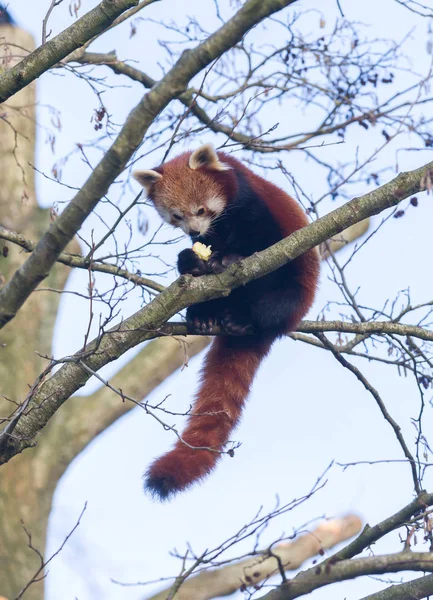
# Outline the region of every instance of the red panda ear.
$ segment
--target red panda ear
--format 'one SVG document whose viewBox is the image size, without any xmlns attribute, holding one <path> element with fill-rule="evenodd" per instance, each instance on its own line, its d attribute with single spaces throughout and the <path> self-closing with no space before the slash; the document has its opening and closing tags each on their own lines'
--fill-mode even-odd
<svg viewBox="0 0 433 600">
<path fill-rule="evenodd" d="M 152 170 L 143 170 L 139 171 L 134 171 L 132 174 L 133 178 L 141 184 L 146 190 L 149 193 L 153 185 L 162 178 L 162 175 L 156 171 Z"/>
<path fill-rule="evenodd" d="M 205 167 L 215 170 L 219 171 L 223 171 L 231 168 L 226 164 L 220 161 L 216 152 L 214 148 L 211 144 L 205 144 L 194 151 L 191 155 L 189 159 L 189 166 L 192 170 L 196 170 Z"/>
</svg>

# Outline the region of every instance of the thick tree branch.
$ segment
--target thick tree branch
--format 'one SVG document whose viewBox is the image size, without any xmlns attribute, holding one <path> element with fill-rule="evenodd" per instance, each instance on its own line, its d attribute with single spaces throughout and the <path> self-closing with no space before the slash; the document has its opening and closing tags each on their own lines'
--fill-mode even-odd
<svg viewBox="0 0 433 600">
<path fill-rule="evenodd" d="M 433 505 L 433 495 L 423 491 L 413 501 L 391 516 L 372 527 L 366 525 L 361 535 L 347 546 L 327 560 L 338 561 L 351 558 L 362 552 L 362 551 L 376 542 L 387 534 L 399 528 L 412 518 L 411 517 Z"/>
<path fill-rule="evenodd" d="M 332 332 L 349 333 L 363 335 L 384 335 L 389 334 L 405 336 L 409 336 L 427 341 L 433 341 L 433 332 L 422 327 L 393 321 L 354 322 L 332 321 L 309 321 L 305 320 L 297 327 L 297 332 L 312 334 L 320 332 Z M 94 262 L 83 256 L 76 254 L 62 253 L 57 257 L 57 262 L 71 267 L 109 274 L 130 281 L 134 284 L 148 288 L 157 292 L 162 292 L 166 287 L 148 278 L 141 276 L 112 264 Z M 32 252 L 36 244 L 21 234 L 4 228 L 0 226 L 0 238 L 21 247 L 27 252 Z M 202 335 L 202 332 L 195 331 L 184 322 L 170 322 L 158 331 L 158 336 L 174 335 L 178 336 L 193 335 Z M 223 332 L 217 326 L 204 334 L 210 336 L 219 335 Z"/>
<path fill-rule="evenodd" d="M 432 575 L 424 576 L 402 584 L 397 585 L 393 585 L 385 589 L 362 598 L 361 600 L 420 600 L 424 598 L 429 597 L 433 594 L 433 573 Z"/>
<path fill-rule="evenodd" d="M 147 278 L 136 274 L 112 264 L 102 263 L 92 260 L 87 257 L 76 254 L 61 252 L 57 258 L 57 262 L 71 267 L 109 274 L 126 280 L 160 293 L 166 287 Z M 368 220 L 365 220 L 350 227 L 335 238 L 327 241 L 333 252 L 336 252 L 365 233 L 368 226 Z M 29 253 L 33 252 L 36 246 L 34 242 L 16 231 L 12 231 L 5 228 L 0 225 L 0 239 L 10 242 L 20 247 Z M 185 335 L 186 333 L 199 334 L 198 332 L 188 332 L 179 330 L 179 335 Z M 347 328 L 341 331 L 346 331 L 351 332 Z M 336 331 L 340 331 L 339 329 L 332 329 Z M 320 329 L 320 331 L 325 331 L 325 329 Z M 393 331 L 393 333 L 398 333 L 398 331 Z M 326 257 L 326 253 L 322 256 Z"/>
<path fill-rule="evenodd" d="M 380 335 L 389 334 L 409 336 L 428 341 L 433 342 L 433 332 L 422 327 L 408 324 L 389 321 L 375 322 L 377 321 L 360 323 L 354 322 L 332 321 L 303 321 L 296 331 L 304 333 L 335 332 L 350 333 L 364 335 Z"/>
<path fill-rule="evenodd" d="M 364 558 L 353 561 L 348 560 L 389 533 L 401 527 L 415 515 L 433 504 L 433 495 L 422 492 L 415 500 L 393 515 L 373 527 L 366 526 L 360 536 L 347 546 L 320 564 L 299 574 L 294 578 L 264 597 L 268 600 L 285 600 L 298 597 L 325 585 L 366 574 L 373 574 L 374 564 L 380 564 L 380 572 L 396 572 L 407 568 L 415 570 L 424 570 L 424 565 L 420 565 L 418 558 L 414 558 L 410 551 L 383 557 L 370 557 L 366 563 Z M 257 567 L 250 558 L 251 564 L 245 561 L 216 570 L 203 572 L 182 584 L 178 592 L 179 600 L 209 600 L 217 596 L 229 595 L 241 587 L 256 584 L 277 571 L 276 568 L 267 570 L 268 559 L 260 563 L 255 559 Z M 405 600 L 409 598 L 424 598 L 433 588 L 433 574 L 399 586 L 394 586 L 362 600 Z M 280 545 L 274 548 L 272 553 L 283 559 L 282 564 L 288 570 L 298 569 L 305 559 L 316 554 L 320 546 L 310 552 L 303 546 L 310 541 L 310 536 L 305 536 L 290 544 L 283 545 L 285 554 L 280 554 Z M 318 529 L 328 526 L 325 522 L 311 535 L 318 538 L 325 549 L 324 535 Z M 168 593 L 165 589 L 148 600 L 163 600 Z M 421 557 L 427 557 L 430 562 L 433 557 L 432 553 L 422 553 Z M 417 566 L 413 569 L 413 561 L 418 562 Z M 338 521 L 330 521 L 329 526 L 333 524 Z M 333 545 L 330 540 L 328 548 Z M 407 594 L 414 592 L 413 597 Z M 406 561 L 402 565 L 400 559 Z M 395 591 L 396 597 L 390 592 Z"/>
<path fill-rule="evenodd" d="M 433 504 L 433 495 L 422 492 L 415 500 L 390 517 L 372 527 L 367 525 L 359 536 L 347 546 L 320 564 L 297 575 L 296 577 L 264 597 L 268 600 L 295 598 L 324 585 L 365 574 L 359 571 L 372 566 L 377 558 L 388 568 L 391 562 L 395 571 L 402 570 L 406 565 L 397 566 L 400 560 L 396 557 L 412 560 L 412 552 L 404 552 L 390 557 L 370 557 L 370 565 L 348 560 L 389 533 L 403 526 L 415 515 Z M 267 563 L 259 563 L 257 568 L 248 565 L 248 560 L 209 572 L 204 572 L 184 583 L 178 591 L 179 600 L 209 600 L 215 596 L 228 595 L 239 589 L 241 584 L 254 585 L 275 571 L 264 573 L 266 569 L 260 566 Z M 309 542 L 309 536 L 305 536 L 286 546 L 286 550 L 293 553 L 293 558 L 289 557 L 290 566 L 285 559 L 282 564 L 289 570 L 297 569 L 306 558 L 317 553 L 318 548 L 312 553 L 304 552 L 303 543 Z M 397 590 L 401 587 L 408 592 L 413 589 L 425 590 L 432 589 L 433 575 L 409 583 L 419 582 L 419 587 L 392 586 Z M 166 589 L 148 600 L 162 600 L 168 594 Z M 371 600 L 395 600 L 393 596 L 388 594 L 384 597 L 373 595 Z M 323 534 L 317 531 L 327 524 L 323 524 L 312 535 L 317 536 L 325 549 Z M 250 575 L 254 571 L 258 576 L 245 581 L 245 575 Z M 406 600 L 411 596 L 397 595 L 396 600 Z M 357 563 L 349 576 L 348 571 L 352 562 Z M 273 554 L 279 555 L 279 545 L 273 549 Z M 421 554 L 432 560 L 432 553 Z M 234 577 L 238 577 L 237 588 L 234 583 Z M 427 585 L 422 585 L 423 580 L 428 580 Z M 330 526 L 337 521 L 329 521 Z M 281 594 L 274 597 L 273 592 Z M 370 600 L 369 596 L 362 600 Z M 426 597 L 413 595 L 417 598 Z M 330 542 L 328 547 L 334 544 Z M 336 571 L 337 566 L 341 569 Z"/>
<path fill-rule="evenodd" d="M 427 552 L 414 553 L 409 551 L 405 551 L 396 554 L 368 557 L 342 561 L 334 563 L 327 562 L 326 569 L 319 565 L 304 571 L 294 578 L 284 583 L 263 597 L 263 600 L 292 600 L 318 589 L 324 586 L 362 576 L 378 574 L 393 573 L 407 570 L 433 572 L 433 553 Z"/>
<path fill-rule="evenodd" d="M 0 328 L 13 319 L 19 309 L 34 289 L 47 275 L 60 254 L 82 225 L 87 217 L 107 191 L 114 180 L 124 169 L 127 162 L 142 142 L 145 133 L 156 117 L 168 104 L 174 98 L 184 91 L 191 78 L 234 45 L 255 25 L 268 16 L 295 2 L 297 0 L 247 0 L 233 17 L 216 32 L 194 49 L 185 51 L 173 67 L 159 83 L 154 86 L 131 112 L 117 138 L 98 165 L 94 169 L 84 185 L 38 243 L 33 253 L 16 272 L 0 292 Z"/>
<path fill-rule="evenodd" d="M 4 431 L 0 436 L 0 464 L 7 461 L 16 454 L 33 444 L 33 439 L 65 401 L 86 383 L 90 376 L 77 362 L 84 360 L 91 371 L 97 371 L 103 366 L 116 359 L 132 347 L 157 335 L 159 330 L 172 316 L 191 304 L 228 295 L 231 290 L 274 270 L 355 223 L 396 204 L 408 196 L 421 190 L 433 167 L 432 162 L 419 169 L 398 175 L 395 179 L 374 191 L 353 200 L 267 249 L 233 265 L 221 274 L 201 277 L 182 276 L 145 307 L 89 344 L 84 351 L 69 358 L 61 369 L 39 388 L 30 402 L 28 409 L 17 416 L 13 426 L 13 436 Z"/>
<path fill-rule="evenodd" d="M 38 48 L 17 64 L 0 75 L 0 103 L 4 102 L 20 90 L 36 79 L 50 68 L 77 48 L 81 47 L 84 43 L 105 29 L 126 10 L 138 4 L 138 0 L 103 0 L 101 3 L 55 37 Z"/>
</svg>

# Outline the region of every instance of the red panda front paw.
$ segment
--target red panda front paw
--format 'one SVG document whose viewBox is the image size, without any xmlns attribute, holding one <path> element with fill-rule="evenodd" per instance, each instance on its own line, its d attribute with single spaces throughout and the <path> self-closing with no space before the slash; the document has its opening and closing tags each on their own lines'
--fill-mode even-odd
<svg viewBox="0 0 433 600">
<path fill-rule="evenodd" d="M 223 271 L 225 267 L 215 252 L 207 261 L 206 261 L 198 257 L 196 253 L 191 249 L 185 249 L 179 253 L 177 265 L 178 270 L 181 275 L 188 274 L 195 276 L 200 276 L 206 274 L 217 274 Z"/>
<path fill-rule="evenodd" d="M 188 248 L 181 251 L 178 256 L 177 266 L 178 270 L 181 275 L 188 274 L 195 276 L 199 276 L 208 273 L 208 267 L 206 261 L 200 259 L 197 255 L 193 250 Z"/>
</svg>

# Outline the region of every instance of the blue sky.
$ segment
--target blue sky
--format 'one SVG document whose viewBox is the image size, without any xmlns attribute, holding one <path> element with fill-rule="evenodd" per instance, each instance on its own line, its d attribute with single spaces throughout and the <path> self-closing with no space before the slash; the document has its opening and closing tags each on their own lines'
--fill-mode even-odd
<svg viewBox="0 0 433 600">
<path fill-rule="evenodd" d="M 55 495 L 48 540 L 47 554 L 55 551 L 87 502 L 87 509 L 79 529 L 51 565 L 47 583 L 47 599 L 140 599 L 160 586 L 121 587 L 110 582 L 111 578 L 125 582 L 144 581 L 179 573 L 180 561 L 169 554 L 175 547 L 181 554 L 189 543 L 197 553 L 220 543 L 255 515 L 260 506 L 272 510 L 277 494 L 283 504 L 308 492 L 331 461 L 343 462 L 402 458 L 401 451 L 387 423 L 380 416 L 376 405 L 352 374 L 341 368 L 329 354 L 286 339 L 277 343 L 259 371 L 243 420 L 234 437 L 243 442 L 234 460 L 224 459 L 209 480 L 163 505 L 152 501 L 142 493 L 141 474 L 151 460 L 172 445 L 172 436 L 139 410 L 134 410 L 113 426 L 74 461 L 61 481 Z M 408 211 L 403 219 L 393 220 L 359 252 L 347 273 L 350 286 L 359 289 L 360 302 L 378 307 L 409 285 L 414 303 L 431 299 L 432 286 L 425 273 L 430 269 L 432 198 L 423 194 L 418 208 Z M 345 470 L 335 465 L 328 472 L 326 486 L 305 504 L 273 522 L 262 537 L 263 545 L 315 518 L 355 512 L 372 525 L 412 500 L 412 490 L 409 466 L 396 464 L 354 466 Z M 61 112 L 62 129 L 57 135 L 54 157 L 42 129 L 38 138 L 38 169 L 49 172 L 55 159 L 67 154 L 75 144 L 93 136 L 91 118 L 95 102 L 92 92 L 73 77 L 57 73 L 44 75 L 38 83 L 41 123 L 50 123 L 46 105 L 55 105 Z M 370 37 L 401 39 L 414 29 L 405 51 L 412 59 L 407 69 L 427 74 L 432 56 L 426 51 L 427 23 L 397 5 L 393 0 L 350 2 L 341 2 L 346 18 L 365 23 Z M 378 390 L 411 444 L 415 433 L 410 419 L 418 413 L 419 399 L 413 379 L 400 377 L 395 369 L 359 360 L 356 364 Z M 164 57 L 157 42 L 159 30 L 155 23 L 140 23 L 137 35 L 129 39 L 128 28 L 119 28 L 98 43 L 94 50 L 106 51 L 116 48 L 119 57 L 141 57 L 139 64 L 155 78 L 161 73 L 156 63 Z M 188 368 L 171 376 L 148 400 L 158 401 L 171 393 L 170 403 L 178 412 L 187 408 L 196 386 L 201 357 L 191 360 Z M 87 325 L 86 305 L 83 300 L 83 321 L 71 326 L 68 315 L 77 297 L 66 295 L 61 308 L 54 347 L 57 358 L 80 348 Z M 328 184 L 300 152 L 283 158 L 314 199 Z M 326 159 L 343 163 L 351 152 L 369 153 L 379 141 L 360 129 L 343 144 L 326 148 Z M 11 0 L 10 7 L 19 24 L 33 33 L 39 42 L 44 9 L 31 0 Z M 377 589 L 377 581 L 366 579 L 316 591 L 315 599 L 358 598 Z M 116 122 L 121 123 L 142 94 L 140 86 L 107 91 Z M 70 199 L 72 193 L 39 176 L 37 180 L 38 197 L 43 206 Z M 145 15 L 157 19 L 169 16 L 182 26 L 186 4 L 165 0 L 149 8 Z M 186 12 L 202 21 L 211 32 L 218 26 L 212 0 L 190 1 Z M 323 267 L 320 291 L 310 316 L 314 319 L 329 299 L 339 298 L 334 285 L 329 280 L 329 270 Z M 64 180 L 78 186 L 88 175 L 87 167 L 76 157 L 65 167 Z M 414 168 L 431 159 L 431 152 L 400 152 L 399 170 Z M 55 11 L 51 22 L 54 34 L 72 21 L 65 3 Z M 394 175 L 396 154 L 393 149 L 382 154 L 376 166 L 390 166 L 389 179 Z M 309 34 L 318 27 L 319 13 L 313 9 L 303 24 Z M 376 551 L 396 551 L 400 548 L 396 534 L 386 543 L 377 544 Z M 138 297 L 122 304 L 122 316 L 128 316 L 140 306 Z M 330 26 L 338 15 L 336 3 L 326 3 L 325 18 Z M 72 274 L 69 290 L 85 285 L 85 274 Z M 295 5 L 298 10 L 316 8 L 320 3 L 310 0 Z M 85 236 L 98 227 L 97 219 L 89 219 L 83 230 Z M 238 556 L 252 547 L 247 541 L 232 551 Z M 168 250 L 165 259 L 172 262 L 179 247 Z M 156 155 L 151 157 L 152 164 L 140 163 L 143 168 L 155 167 Z M 97 2 L 83 2 L 83 10 L 89 10 Z M 200 141 L 218 141 L 208 133 Z M 98 387 L 97 382 L 90 382 L 86 392 Z M 405 147 L 411 142 L 408 137 L 398 142 Z M 433 483 L 431 475 L 426 478 L 426 488 Z M 150 215 L 152 225 L 157 223 L 156 215 Z M 271 25 L 264 35 L 273 35 Z M 356 194 L 367 190 L 361 185 Z"/>
</svg>

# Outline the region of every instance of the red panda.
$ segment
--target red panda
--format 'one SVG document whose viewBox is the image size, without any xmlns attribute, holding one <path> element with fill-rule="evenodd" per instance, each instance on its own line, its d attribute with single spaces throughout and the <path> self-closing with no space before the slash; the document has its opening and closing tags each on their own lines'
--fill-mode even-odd
<svg viewBox="0 0 433 600">
<path fill-rule="evenodd" d="M 237 425 L 252 382 L 259 365 L 277 338 L 294 330 L 312 305 L 319 276 L 319 256 L 314 248 L 275 271 L 234 290 L 227 297 L 192 305 L 186 311 L 187 322 L 199 331 L 205 332 L 217 324 L 226 334 L 214 339 L 205 360 L 201 375 L 201 383 L 184 431 L 172 450 L 155 461 L 145 474 L 145 488 L 161 499 L 165 499 L 206 476 L 216 465 L 233 429 Z M 212 248 L 210 260 L 203 260 L 191 249 L 182 250 L 177 258 L 179 274 L 201 275 L 220 272 L 235 261 L 261 251 L 309 223 L 305 213 L 295 200 L 273 184 L 257 175 L 232 156 L 217 151 L 208 143 L 193 152 L 186 152 L 152 170 L 136 171 L 132 175 L 145 188 L 152 203 L 164 221 L 183 230 L 194 242 L 199 241 Z"/>
</svg>

